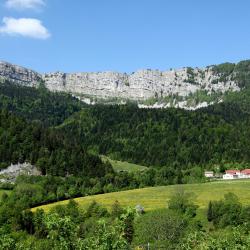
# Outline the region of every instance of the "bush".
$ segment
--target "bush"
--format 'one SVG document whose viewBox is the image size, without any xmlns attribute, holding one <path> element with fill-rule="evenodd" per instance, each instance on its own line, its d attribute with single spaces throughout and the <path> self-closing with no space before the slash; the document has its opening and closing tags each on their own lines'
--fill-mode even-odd
<svg viewBox="0 0 250 250">
<path fill-rule="evenodd" d="M 150 243 L 156 245 L 164 246 L 167 248 L 171 244 L 178 242 L 181 237 L 183 236 L 188 225 L 187 219 L 183 216 L 168 209 L 158 210 L 149 212 L 139 217 L 135 221 L 135 234 L 133 244 L 137 245 Z"/>
<path fill-rule="evenodd" d="M 191 193 L 187 193 L 182 189 L 180 189 L 176 191 L 176 192 L 170 199 L 168 205 L 169 209 L 173 210 L 179 213 L 184 214 L 189 217 L 192 218 L 196 216 L 196 211 L 198 207 L 198 206 L 193 203 L 192 198 L 195 196 Z"/>
</svg>

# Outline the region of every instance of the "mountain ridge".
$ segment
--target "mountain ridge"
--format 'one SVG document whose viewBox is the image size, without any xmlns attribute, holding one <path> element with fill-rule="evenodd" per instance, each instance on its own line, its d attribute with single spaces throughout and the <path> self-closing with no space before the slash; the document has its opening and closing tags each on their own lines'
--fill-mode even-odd
<svg viewBox="0 0 250 250">
<path fill-rule="evenodd" d="M 130 74 L 109 71 L 103 72 L 67 73 L 59 72 L 41 74 L 29 69 L 23 67 L 0 61 L 0 79 L 5 79 L 16 82 L 22 85 L 32 87 L 38 87 L 42 82 L 50 91 L 57 92 L 64 92 L 69 93 L 83 101 L 89 104 L 93 104 L 97 102 L 106 102 L 111 100 L 116 103 L 122 103 L 128 100 L 133 101 L 137 101 L 140 107 L 153 107 L 160 108 L 169 107 L 194 108 L 207 106 L 222 101 L 225 92 L 240 91 L 242 87 L 236 78 L 238 71 L 235 70 L 239 64 L 249 61 L 243 61 L 237 64 L 227 63 L 209 66 L 200 69 L 187 67 L 175 70 L 163 71 L 147 69 L 134 72 Z M 209 100 L 193 103 L 193 97 L 196 93 L 209 96 L 216 94 L 216 98 L 209 98 Z"/>
</svg>

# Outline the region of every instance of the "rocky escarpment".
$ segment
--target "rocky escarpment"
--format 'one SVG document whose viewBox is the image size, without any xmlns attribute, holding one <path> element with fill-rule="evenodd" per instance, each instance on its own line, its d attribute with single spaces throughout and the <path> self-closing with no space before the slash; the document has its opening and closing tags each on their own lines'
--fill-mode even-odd
<svg viewBox="0 0 250 250">
<path fill-rule="evenodd" d="M 146 100 L 150 98 L 155 98 L 164 97 L 172 95 L 186 96 L 199 90 L 203 90 L 209 93 L 214 92 L 224 92 L 230 90 L 234 91 L 239 89 L 236 83 L 229 78 L 224 82 L 220 82 L 220 76 L 213 73 L 212 66 L 205 69 L 198 69 L 184 68 L 177 70 L 164 71 L 152 70 L 144 70 L 138 71 L 129 75 L 125 73 L 108 72 L 92 73 L 83 73 L 67 74 L 58 72 L 56 73 L 45 74 L 42 76 L 46 86 L 53 91 L 62 91 L 69 92 L 75 95 L 81 95 L 94 96 L 105 99 L 113 97 L 126 99 L 139 100 Z"/>
<path fill-rule="evenodd" d="M 178 97 L 184 108 L 187 102 L 185 104 L 185 98 L 199 91 L 203 91 L 210 96 L 213 93 L 223 93 L 227 91 L 239 91 L 240 89 L 237 84 L 233 79 L 232 74 L 222 78 L 220 74 L 216 73 L 213 69 L 213 66 L 207 67 L 203 69 L 184 68 L 176 70 L 163 71 L 155 70 L 141 70 L 131 74 L 112 72 L 80 73 L 64 73 L 60 72 L 40 74 L 30 70 L 4 62 L 0 62 L 0 78 L 12 80 L 26 86 L 32 86 L 36 87 L 42 81 L 49 90 L 54 91 L 60 91 L 67 92 L 84 100 L 88 97 L 93 97 L 101 99 L 119 98 L 123 100 L 127 99 L 134 100 L 143 101 L 151 99 L 163 99 L 166 97 L 174 96 Z M 171 106 L 168 102 L 166 106 Z"/>
<path fill-rule="evenodd" d="M 38 86 L 39 82 L 42 81 L 42 76 L 36 72 L 32 70 L 31 70 L 15 65 L 5 62 L 0 62 L 0 79 L 6 79 L 12 81 L 14 81 L 19 84 L 27 86 L 34 87 Z"/>
</svg>

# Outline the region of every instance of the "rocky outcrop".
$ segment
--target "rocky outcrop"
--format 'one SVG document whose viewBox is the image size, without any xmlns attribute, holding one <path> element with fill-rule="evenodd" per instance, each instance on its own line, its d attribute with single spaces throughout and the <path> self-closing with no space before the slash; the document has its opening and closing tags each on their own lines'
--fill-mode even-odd
<svg viewBox="0 0 250 250">
<path fill-rule="evenodd" d="M 12 164 L 7 168 L 0 171 L 0 182 L 10 183 L 14 183 L 16 179 L 19 175 L 34 175 L 36 176 L 41 175 L 41 172 L 34 166 L 29 163 L 19 163 L 17 164 Z"/>
<path fill-rule="evenodd" d="M 37 87 L 40 81 L 42 81 L 42 76 L 36 72 L 19 66 L 4 62 L 0 62 L 0 79 L 6 79 L 11 81 L 15 81 L 17 83 L 27 86 L 33 87 Z"/>
<path fill-rule="evenodd" d="M 216 92 L 236 91 L 241 90 L 236 83 L 229 75 L 225 81 L 225 78 L 221 79 L 220 75 L 215 73 L 212 66 L 203 69 L 181 68 L 183 69 L 165 71 L 153 70 L 141 70 L 131 74 L 112 72 L 80 73 L 64 73 L 60 72 L 41 74 L 34 71 L 4 62 L 0 62 L 0 78 L 14 81 L 26 86 L 32 86 L 37 87 L 39 82 L 43 81 L 46 87 L 52 91 L 60 91 L 67 92 L 83 100 L 87 97 L 93 97 L 102 99 L 119 98 L 123 100 L 126 99 L 142 101 L 152 98 L 162 98 L 172 96 L 186 97 L 200 90 L 204 91 L 209 94 Z"/>
</svg>

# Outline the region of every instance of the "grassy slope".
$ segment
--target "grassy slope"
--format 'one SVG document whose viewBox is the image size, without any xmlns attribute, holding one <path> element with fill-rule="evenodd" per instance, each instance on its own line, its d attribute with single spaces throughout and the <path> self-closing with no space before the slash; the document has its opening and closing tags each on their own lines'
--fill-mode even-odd
<svg viewBox="0 0 250 250">
<path fill-rule="evenodd" d="M 148 168 L 144 166 L 131 163 L 123 161 L 121 161 L 113 160 L 105 156 L 102 156 L 102 159 L 105 161 L 109 161 L 113 168 L 116 172 L 123 171 L 133 172 L 147 170 Z"/>
<path fill-rule="evenodd" d="M 135 205 L 140 204 L 144 207 L 146 211 L 166 207 L 168 201 L 170 197 L 178 188 L 182 188 L 188 192 L 193 192 L 196 196 L 196 202 L 200 209 L 206 209 L 207 205 L 210 200 L 217 200 L 222 198 L 225 193 L 231 192 L 235 193 L 243 204 L 250 204 L 250 180 L 238 180 L 234 181 L 223 181 L 200 184 L 192 184 L 180 185 L 166 186 L 146 188 L 126 191 L 104 194 L 84 197 L 75 199 L 83 209 L 86 207 L 94 200 L 108 208 L 117 200 L 124 206 L 130 206 L 134 207 Z M 50 210 L 53 206 L 61 204 L 67 204 L 68 201 L 63 201 L 54 203 L 38 207 L 46 211 Z M 34 208 L 34 210 L 38 208 Z"/>
</svg>

